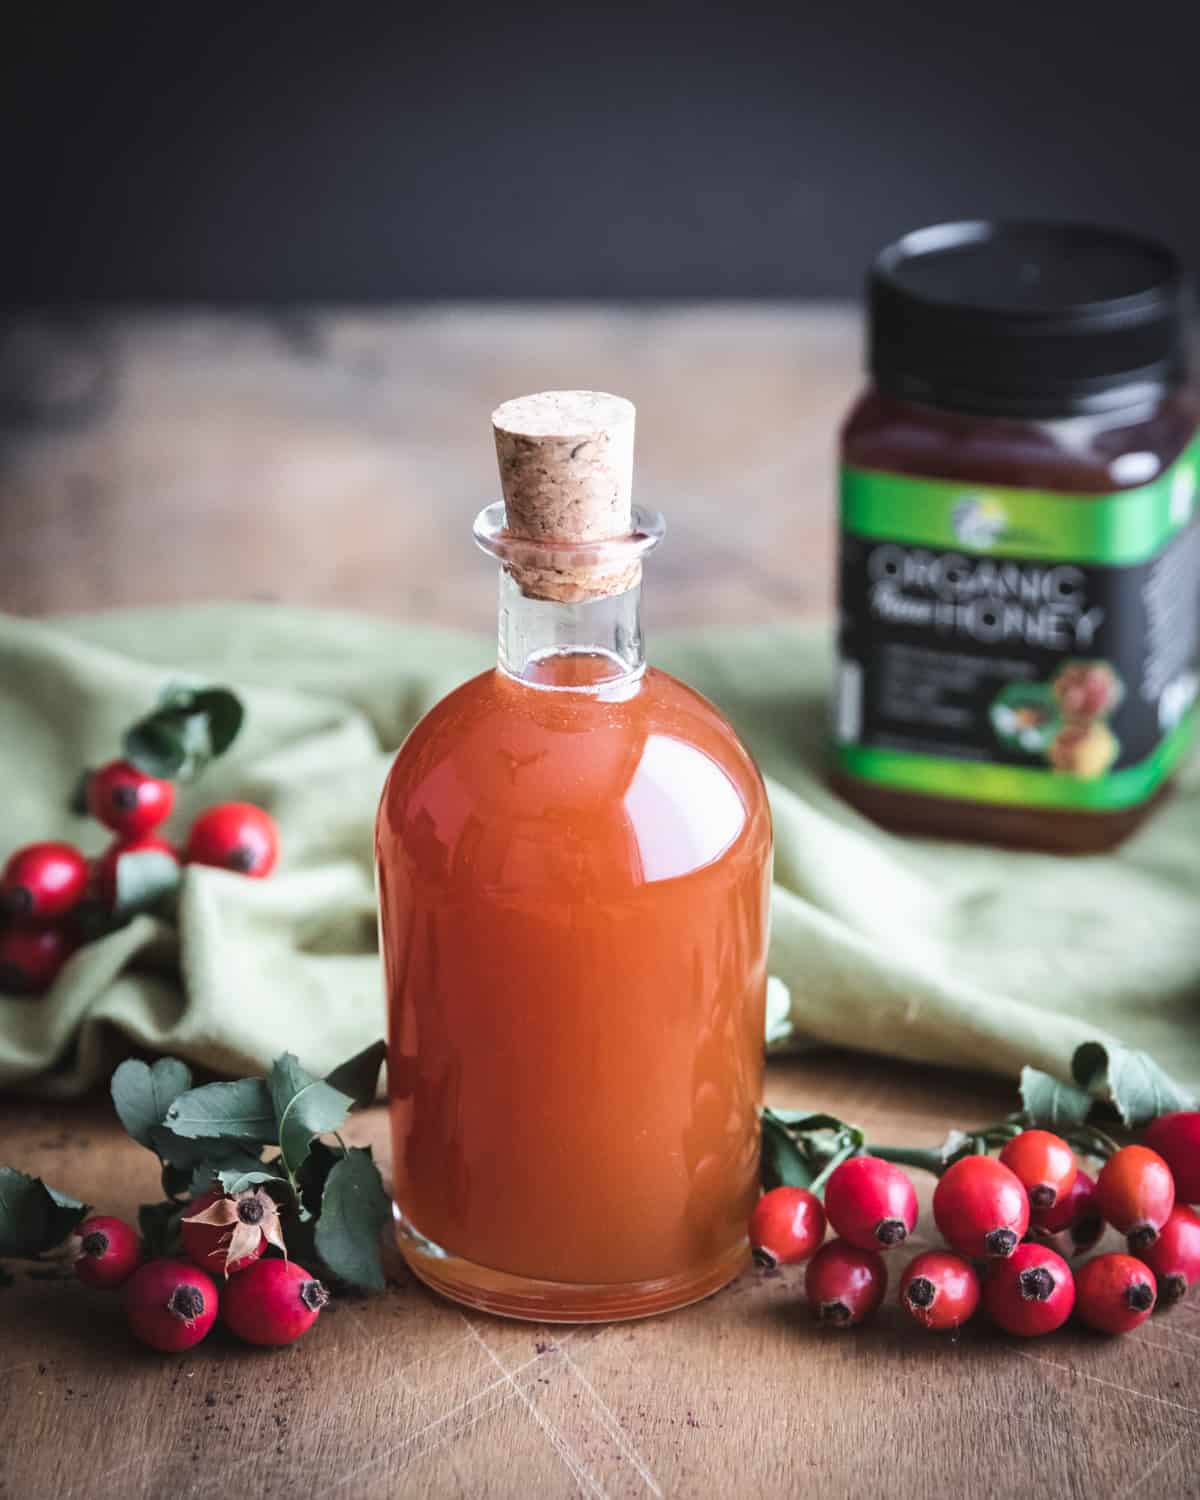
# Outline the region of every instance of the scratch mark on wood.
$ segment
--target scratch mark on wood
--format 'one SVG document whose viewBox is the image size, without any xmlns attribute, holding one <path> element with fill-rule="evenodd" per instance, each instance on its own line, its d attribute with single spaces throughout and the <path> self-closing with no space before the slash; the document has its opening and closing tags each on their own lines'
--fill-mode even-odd
<svg viewBox="0 0 1200 1500">
<path fill-rule="evenodd" d="M 464 1334 L 444 1347 L 390 1370 L 380 1380 L 362 1388 L 364 1394 L 376 1390 L 379 1386 L 389 1384 L 398 1377 L 406 1376 L 411 1371 L 423 1364 L 442 1359 L 461 1345 L 471 1342 L 469 1334 Z M 452 1375 L 418 1388 L 421 1395 L 425 1395 L 439 1386 L 453 1380 L 457 1376 Z M 381 1341 L 372 1339 L 373 1344 Z"/>
<path fill-rule="evenodd" d="M 466 1317 L 462 1315 L 473 1336 L 499 1370 L 500 1369 L 561 1460 L 586 1491 L 595 1495 L 598 1500 L 608 1500 L 606 1491 L 588 1470 L 581 1457 L 574 1451 L 555 1425 L 539 1412 L 527 1394 L 520 1388 L 496 1354 Z"/>
<path fill-rule="evenodd" d="M 442 1387 L 460 1380 L 463 1374 L 461 1369 L 451 1369 L 449 1373 L 432 1380 L 411 1387 L 415 1395 L 423 1401 L 433 1392 L 438 1390 Z M 485 1368 L 489 1361 L 469 1332 L 456 1341 L 447 1349 L 426 1357 L 425 1362 L 439 1359 L 462 1343 L 474 1344 L 476 1353 L 480 1356 L 480 1365 L 476 1368 Z M 514 1373 L 518 1373 L 548 1356 L 574 1337 L 574 1331 L 559 1339 L 556 1350 L 538 1354 L 515 1368 Z M 404 1373 L 409 1372 L 417 1362 L 413 1362 L 402 1367 Z"/>
<path fill-rule="evenodd" d="M 1168 1460 L 1181 1445 L 1184 1439 L 1181 1437 L 1172 1444 L 1135 1480 L 1126 1488 L 1125 1493 L 1129 1494 L 1142 1486 L 1145 1482 L 1162 1464 Z"/>
<path fill-rule="evenodd" d="M 85 1482 L 75 1486 L 66 1492 L 66 1496 L 73 1496 L 85 1490 L 91 1494 L 106 1493 L 107 1481 L 136 1464 L 140 1464 L 157 1455 L 143 1450 L 115 1465 L 98 1476 L 92 1476 Z"/>
<path fill-rule="evenodd" d="M 342 1488 L 368 1470 L 410 1446 L 430 1431 L 443 1425 L 470 1408 L 489 1394 L 500 1390 L 506 1385 L 510 1385 L 515 1393 L 521 1395 L 520 1390 L 515 1381 L 515 1377 L 534 1364 L 556 1357 L 557 1352 L 545 1355 L 535 1355 L 505 1374 L 503 1378 L 493 1381 L 449 1411 L 432 1419 L 416 1431 L 340 1478 L 332 1488 Z M 569 1334 L 559 1340 L 559 1349 L 571 1338 Z M 506 1392 L 501 1403 L 510 1399 L 512 1392 Z M 471 1333 L 463 1338 L 464 1343 L 475 1333 L 472 1328 Z"/>
<path fill-rule="evenodd" d="M 1066 1372 L 1078 1377 L 1137 1398 L 1185 1412 L 1195 1416 L 1200 1416 L 1200 1408 L 1195 1408 L 1096 1376 L 1069 1365 L 1061 1364 L 1021 1350 L 1013 1350 L 1016 1355 L 1024 1359 Z"/>
<path fill-rule="evenodd" d="M 1192 1360 L 1200 1360 L 1200 1353 L 1181 1349 L 1172 1344 L 1150 1339 L 1139 1333 L 1130 1341 L 1149 1347 L 1159 1349 L 1172 1354 L 1176 1357 Z"/>
<path fill-rule="evenodd" d="M 593 1385 L 575 1362 L 569 1350 L 564 1352 L 564 1359 L 575 1377 L 587 1390 L 621 1449 L 653 1495 L 663 1500 L 663 1492 L 654 1477 L 647 1462 L 636 1449 L 615 1414 L 600 1396 Z"/>
<path fill-rule="evenodd" d="M 1200 1343 L 1200 1337 L 1187 1331 L 1178 1325 L 1178 1313 L 1176 1313 L 1174 1320 L 1170 1323 L 1164 1326 L 1163 1331 L 1173 1333 L 1194 1342 Z"/>
<path fill-rule="evenodd" d="M 501 1391 L 497 1398 L 451 1432 L 445 1434 L 411 1455 L 389 1472 L 393 1477 L 414 1463 L 462 1437 L 471 1428 L 515 1399 L 511 1391 Z"/>
<path fill-rule="evenodd" d="M 358 1478 L 369 1469 L 383 1462 L 415 1443 L 426 1434 L 450 1421 L 456 1416 L 467 1410 L 489 1394 L 501 1390 L 508 1382 L 505 1378 L 494 1381 L 443 1415 L 433 1419 L 401 1441 L 344 1475 L 333 1487 L 341 1488 Z"/>
</svg>

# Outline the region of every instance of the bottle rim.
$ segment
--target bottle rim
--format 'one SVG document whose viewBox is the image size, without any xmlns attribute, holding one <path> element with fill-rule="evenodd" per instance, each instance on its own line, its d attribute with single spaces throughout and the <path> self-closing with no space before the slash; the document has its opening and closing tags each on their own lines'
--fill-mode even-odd
<svg viewBox="0 0 1200 1500">
<path fill-rule="evenodd" d="M 480 549 L 507 567 L 556 569 L 609 571 L 641 559 L 662 541 L 666 528 L 662 513 L 635 505 L 632 510 L 632 529 L 627 535 L 584 542 L 529 538 L 515 535 L 507 529 L 506 507 L 503 501 L 496 501 L 480 509 L 473 526 L 473 538 Z"/>
</svg>

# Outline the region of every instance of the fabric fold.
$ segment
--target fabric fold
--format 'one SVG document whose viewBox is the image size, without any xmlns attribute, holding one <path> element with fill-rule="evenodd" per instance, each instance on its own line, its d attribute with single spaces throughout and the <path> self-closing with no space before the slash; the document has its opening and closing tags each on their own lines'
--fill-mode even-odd
<svg viewBox="0 0 1200 1500">
<path fill-rule="evenodd" d="M 396 748 L 411 725 L 453 686 L 494 659 L 487 639 L 352 615 L 269 606 L 217 605 L 38 621 L 0 617 L 0 751 L 6 792 L 0 854 L 32 840 L 66 837 L 94 856 L 104 847 L 106 830 L 70 814 L 66 804 L 80 769 L 114 757 L 122 728 L 147 710 L 166 681 L 186 675 L 233 686 L 247 703 L 247 727 L 232 752 L 182 793 L 167 833 L 180 840 L 200 807 L 236 797 L 262 802 L 280 822 L 284 858 L 266 882 L 195 867 L 184 872 L 177 927 L 146 917 L 79 951 L 44 999 L 0 998 L 0 1084 L 61 1098 L 94 1086 L 127 1050 L 168 1051 L 218 1073 L 260 1072 L 285 1046 L 320 1074 L 384 1032 L 373 891 L 372 842 L 376 801 Z M 1115 1040 L 1149 1051 L 1185 1085 L 1200 1085 L 1200 773 L 1196 761 L 1184 768 L 1177 790 L 1142 831 L 1114 854 L 1075 859 L 895 837 L 874 827 L 833 794 L 823 771 L 829 632 L 795 625 L 664 638 L 651 659 L 703 691 L 727 712 L 764 768 L 774 814 L 777 844 L 771 967 L 791 995 L 787 1022 L 772 1011 L 773 1048 L 830 1044 L 1014 1077 L 1025 1062 L 1067 1078 L 1072 1051 L 1084 1039 Z"/>
</svg>

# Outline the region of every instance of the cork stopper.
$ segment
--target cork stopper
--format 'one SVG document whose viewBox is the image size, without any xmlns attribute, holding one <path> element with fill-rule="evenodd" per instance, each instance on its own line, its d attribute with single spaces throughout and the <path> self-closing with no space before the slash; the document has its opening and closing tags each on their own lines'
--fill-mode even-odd
<svg viewBox="0 0 1200 1500">
<path fill-rule="evenodd" d="M 508 534 L 545 546 L 527 561 L 509 563 L 510 572 L 526 596 L 562 602 L 582 602 L 625 592 L 640 580 L 640 556 L 596 557 L 596 549 L 572 558 L 570 546 L 628 537 L 632 528 L 631 495 L 635 408 L 628 400 L 604 393 L 585 391 L 553 391 L 513 399 L 498 407 L 492 416 Z"/>
</svg>

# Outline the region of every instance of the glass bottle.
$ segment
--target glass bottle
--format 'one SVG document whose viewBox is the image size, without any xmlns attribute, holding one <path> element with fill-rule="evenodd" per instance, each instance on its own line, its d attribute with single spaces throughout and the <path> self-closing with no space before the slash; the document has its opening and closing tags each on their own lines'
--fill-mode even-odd
<svg viewBox="0 0 1200 1500">
<path fill-rule="evenodd" d="M 570 391 L 511 401 L 493 414 L 506 501 L 480 513 L 475 539 L 501 562 L 499 664 L 448 695 L 413 731 L 399 752 L 383 793 L 377 828 L 378 885 L 390 1026 L 389 1063 L 398 1241 L 411 1269 L 436 1290 L 476 1308 L 536 1320 L 596 1321 L 658 1313 L 708 1295 L 733 1277 L 747 1260 L 746 1223 L 756 1195 L 771 857 L 770 816 L 760 775 L 730 726 L 704 698 L 644 662 L 639 614 L 641 558 L 662 537 L 661 519 L 629 508 L 634 408 L 614 397 Z"/>
</svg>

